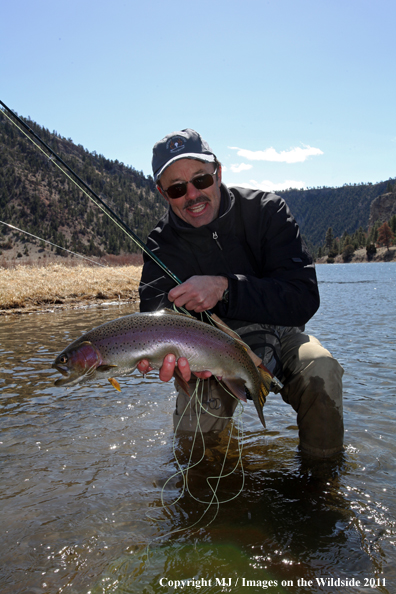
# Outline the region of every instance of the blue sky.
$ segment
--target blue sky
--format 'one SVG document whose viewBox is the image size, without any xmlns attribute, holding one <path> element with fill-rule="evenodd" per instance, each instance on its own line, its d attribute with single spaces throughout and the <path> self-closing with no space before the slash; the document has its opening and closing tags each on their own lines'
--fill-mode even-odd
<svg viewBox="0 0 396 594">
<path fill-rule="evenodd" d="M 3 0 L 0 21 L 0 99 L 15 111 L 87 148 L 151 174 L 151 151 L 154 143 L 171 131 L 189 127 L 198 130 L 224 165 L 223 180 L 230 185 L 248 185 L 276 190 L 292 187 L 340 186 L 346 183 L 374 182 L 396 177 L 396 59 L 395 42 L 396 4 L 394 0 L 216 0 L 193 2 L 186 0 L 148 0 L 141 2 L 122 0 Z"/>
</svg>

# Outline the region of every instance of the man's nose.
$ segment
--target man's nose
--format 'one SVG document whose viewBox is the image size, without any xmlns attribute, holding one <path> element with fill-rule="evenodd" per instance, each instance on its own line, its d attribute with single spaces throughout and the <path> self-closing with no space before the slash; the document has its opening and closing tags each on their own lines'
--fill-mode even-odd
<svg viewBox="0 0 396 594">
<path fill-rule="evenodd" d="M 192 182 L 188 182 L 187 185 L 186 199 L 191 200 L 198 198 L 197 197 L 201 195 L 201 194 L 200 190 L 197 189 Z"/>
</svg>

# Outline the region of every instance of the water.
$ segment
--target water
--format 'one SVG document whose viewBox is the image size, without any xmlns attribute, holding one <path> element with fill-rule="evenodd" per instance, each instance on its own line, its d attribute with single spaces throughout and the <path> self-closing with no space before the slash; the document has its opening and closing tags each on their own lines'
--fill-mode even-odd
<svg viewBox="0 0 396 594">
<path fill-rule="evenodd" d="M 238 458 L 239 438 L 233 436 L 222 473 L 230 475 L 220 481 L 218 496 L 221 500 L 238 497 L 218 507 L 198 503 L 193 497 L 209 502 L 212 495 L 205 478 L 220 474 L 227 448 L 227 432 L 217 439 L 195 444 L 195 465 L 188 474 L 191 493 L 182 492 L 182 477 L 176 475 L 175 454 L 185 463 L 192 441 L 174 442 L 172 420 L 175 395 L 173 385 L 160 383 L 155 374 L 144 379 L 137 373 L 120 380 L 122 391 L 117 393 L 108 382 L 73 389 L 55 388 L 53 382 L 58 373 L 50 368 L 56 354 L 72 340 L 95 325 L 131 312 L 122 306 L 0 318 L 1 497 L 0 586 L 1 594 L 80 593 L 236 592 L 259 591 L 300 594 L 311 592 L 395 592 L 395 427 L 396 405 L 396 320 L 394 309 L 396 263 L 318 266 L 322 305 L 308 327 L 339 360 L 345 368 L 344 383 L 346 439 L 344 455 L 336 461 L 308 465 L 299 458 L 295 413 L 276 395 L 269 396 L 266 406 L 267 431 L 263 431 L 252 404 L 244 406 L 243 471 Z M 177 582 L 191 580 L 184 588 Z"/>
</svg>

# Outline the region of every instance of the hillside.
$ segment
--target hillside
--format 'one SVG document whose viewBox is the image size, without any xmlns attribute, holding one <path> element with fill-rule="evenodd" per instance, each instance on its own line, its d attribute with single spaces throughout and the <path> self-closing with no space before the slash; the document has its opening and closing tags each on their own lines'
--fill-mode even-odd
<svg viewBox="0 0 396 594">
<path fill-rule="evenodd" d="M 114 255 L 139 251 L 135 244 L 94 204 L 41 152 L 6 119 L 0 110 L 0 220 L 22 229 L 60 246 L 89 256 L 100 256 L 106 253 Z M 145 241 L 153 226 L 165 212 L 165 204 L 155 188 L 152 178 L 120 162 L 108 160 L 104 156 L 89 152 L 81 146 L 26 119 L 29 126 L 113 209 L 127 225 Z M 12 248 L 25 256 L 30 247 L 26 245 L 27 238 L 0 224 L 0 248 L 5 256 L 6 248 Z"/>
<path fill-rule="evenodd" d="M 44 155 L 6 119 L 0 110 L 0 220 L 20 228 L 57 245 L 90 257 L 111 255 L 114 261 L 126 254 L 140 251 L 133 242 L 56 167 L 53 162 Z M 42 127 L 30 120 L 24 120 L 120 217 L 140 237 L 145 241 L 149 232 L 166 210 L 165 202 L 156 190 L 152 178 L 116 160 L 112 161 L 94 152 L 90 153 L 82 146 Z M 383 195 L 394 179 L 375 184 L 345 185 L 340 188 L 320 188 L 305 190 L 289 190 L 282 193 L 299 224 L 302 232 L 312 250 L 324 243 L 327 228 L 332 227 L 334 236 L 340 236 L 345 232 L 351 234 L 360 227 L 367 229 L 369 223 L 370 205 L 378 196 Z M 39 251 L 47 247 L 20 234 L 0 224 L 0 261 L 19 258 L 18 262 L 26 262 L 29 257 L 40 258 Z M 52 248 L 53 252 L 65 255 L 64 251 Z"/>
<path fill-rule="evenodd" d="M 303 234 L 309 242 L 316 246 L 323 245 L 327 229 L 332 226 L 334 237 L 341 237 L 344 232 L 351 234 L 362 226 L 366 231 L 369 224 L 371 202 L 380 195 L 385 193 L 389 184 L 395 184 L 395 179 L 373 184 L 348 185 L 338 188 L 321 188 L 305 190 L 289 190 L 280 193 L 286 201 L 299 224 Z"/>
</svg>

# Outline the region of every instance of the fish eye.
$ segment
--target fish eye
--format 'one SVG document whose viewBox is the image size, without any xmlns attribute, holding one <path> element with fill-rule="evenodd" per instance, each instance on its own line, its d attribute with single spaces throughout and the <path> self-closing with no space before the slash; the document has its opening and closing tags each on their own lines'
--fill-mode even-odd
<svg viewBox="0 0 396 594">
<path fill-rule="evenodd" d="M 62 355 L 61 357 L 60 355 L 59 361 L 60 363 L 65 364 L 67 363 L 68 359 L 67 355 Z"/>
</svg>

